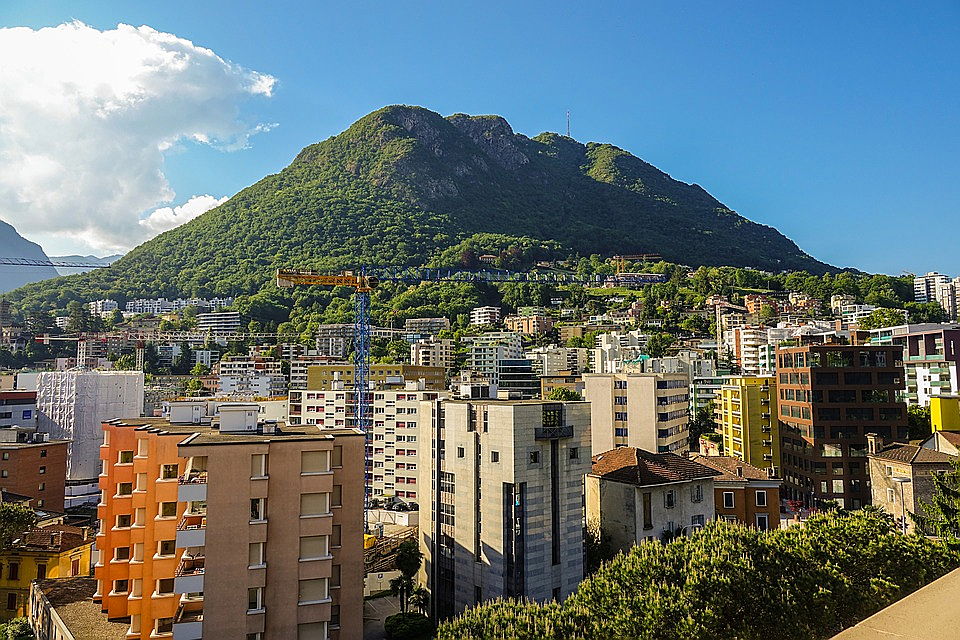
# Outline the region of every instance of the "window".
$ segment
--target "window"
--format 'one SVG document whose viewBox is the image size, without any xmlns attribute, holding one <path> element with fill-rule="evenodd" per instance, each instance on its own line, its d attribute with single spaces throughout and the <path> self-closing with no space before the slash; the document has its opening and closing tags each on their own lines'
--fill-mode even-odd
<svg viewBox="0 0 960 640">
<path fill-rule="evenodd" d="M 9 452 L 3 452 L 2 455 L 2 459 L 5 460 L 9 460 Z"/>
<path fill-rule="evenodd" d="M 158 580 L 157 579 L 156 590 L 157 595 L 168 595 L 173 593 L 174 589 L 174 578 L 165 578 Z"/>
<path fill-rule="evenodd" d="M 262 478 L 267 477 L 268 473 L 267 472 L 268 458 L 267 454 L 253 454 L 251 457 L 251 478 Z"/>
<path fill-rule="evenodd" d="M 19 580 L 19 563 L 15 562 L 11 562 L 8 566 L 8 580 Z"/>
<path fill-rule="evenodd" d="M 843 480 L 832 480 L 832 493 L 843 493 Z"/>
<path fill-rule="evenodd" d="M 246 640 L 263 640 L 262 636 L 262 632 L 257 632 L 255 633 L 250 633 L 246 634 Z"/>
<path fill-rule="evenodd" d="M 756 506 L 761 507 L 767 507 L 767 494 L 765 490 L 757 490 L 755 496 L 756 494 Z"/>
<path fill-rule="evenodd" d="M 316 516 L 330 513 L 330 493 L 306 493 L 301 495 L 301 509 L 300 513 L 301 517 L 308 516 Z"/>
<path fill-rule="evenodd" d="M 146 511 L 145 507 L 140 507 L 135 509 L 134 526 L 144 526 L 145 520 L 145 515 Z"/>
<path fill-rule="evenodd" d="M 8 470 L 3 469 L 5 470 L 0 471 L 0 477 L 5 478 L 6 478 L 10 475 L 9 474 Z"/>
<path fill-rule="evenodd" d="M 724 508 L 734 508 L 734 492 L 723 492 L 723 504 Z"/>
<path fill-rule="evenodd" d="M 136 476 L 136 480 L 135 491 L 146 491 L 147 487 L 147 473 L 138 473 Z"/>
<path fill-rule="evenodd" d="M 333 467 L 342 467 L 342 445 L 335 445 L 333 448 L 333 453 L 331 465 Z"/>
<path fill-rule="evenodd" d="M 266 520 L 266 498 L 254 498 L 250 500 L 250 521 L 262 521 Z"/>
<path fill-rule="evenodd" d="M 340 624 L 340 605 L 333 605 L 331 608 L 330 623 L 331 627 L 339 628 Z"/>
<path fill-rule="evenodd" d="M 161 466 L 161 480 L 170 480 L 177 479 L 179 474 L 177 469 L 179 469 L 177 464 L 166 464 Z"/>
<path fill-rule="evenodd" d="M 12 611 L 17 609 L 17 595 L 14 593 L 8 593 L 7 598 L 6 609 Z"/>
<path fill-rule="evenodd" d="M 329 556 L 330 537 L 326 535 L 318 535 L 316 536 L 308 536 L 300 538 L 300 560 L 313 560 Z"/>
<path fill-rule="evenodd" d="M 299 603 L 305 603 L 323 601 L 329 597 L 329 586 L 327 578 L 317 578 L 313 579 L 299 580 Z"/>
<path fill-rule="evenodd" d="M 118 460 L 118 464 L 132 464 L 134 455 L 134 451 L 130 450 L 119 451 Z"/>
<path fill-rule="evenodd" d="M 253 612 L 260 612 L 263 608 L 263 603 L 262 601 L 263 591 L 262 587 L 256 587 L 252 588 L 248 588 L 248 613 Z"/>
<path fill-rule="evenodd" d="M 340 587 L 341 585 L 340 579 L 341 575 L 341 565 L 337 564 L 331 565 L 331 573 L 330 584 L 331 588 L 336 587 Z"/>
<path fill-rule="evenodd" d="M 529 451 L 529 464 L 540 464 L 540 450 Z"/>
<path fill-rule="evenodd" d="M 36 579 L 38 580 L 42 580 L 46 578 L 46 568 L 47 570 L 46 564 L 37 564 Z"/>
<path fill-rule="evenodd" d="M 40 457 L 42 458 L 47 457 L 47 449 L 41 449 L 40 452 Z"/>
<path fill-rule="evenodd" d="M 112 592 L 115 593 L 127 593 L 128 589 L 128 580 L 124 579 L 114 580 Z"/>
<path fill-rule="evenodd" d="M 40 483 L 38 486 L 38 491 L 44 491 L 45 489 L 45 483 Z"/>
<path fill-rule="evenodd" d="M 169 617 L 167 618 L 160 618 L 156 620 L 155 634 L 173 634 L 173 626 L 174 618 Z"/>
<path fill-rule="evenodd" d="M 887 488 L 886 492 L 887 496 L 887 501 L 893 503 L 897 502 L 896 501 L 896 496 L 895 491 L 891 488 Z"/>
<path fill-rule="evenodd" d="M 644 524 L 643 527 L 646 531 L 653 528 L 652 519 L 652 494 L 649 492 L 645 492 L 642 497 L 643 517 Z"/>
<path fill-rule="evenodd" d="M 330 539 L 330 543 L 332 547 L 341 547 L 341 524 L 334 524 L 332 530 Z"/>
<path fill-rule="evenodd" d="M 571 447 L 569 451 L 569 458 L 572 460 L 578 460 L 579 458 L 579 448 L 577 447 Z"/>
<path fill-rule="evenodd" d="M 498 463 L 499 461 L 499 452 L 497 451 L 491 451 L 491 462 L 494 463 Z"/>
<path fill-rule="evenodd" d="M 701 514 L 699 515 L 695 515 L 691 517 L 691 526 L 695 527 L 699 526 L 700 527 L 704 526 L 705 522 L 705 516 Z"/>
<path fill-rule="evenodd" d="M 142 597 L 142 586 L 143 582 L 142 578 L 134 578 L 132 581 L 131 597 Z"/>
<path fill-rule="evenodd" d="M 703 485 L 698 484 L 691 487 L 691 501 L 695 503 L 700 503 L 703 499 Z"/>
<path fill-rule="evenodd" d="M 127 514 L 122 515 L 118 515 L 116 519 L 116 528 L 129 528 L 131 525 L 131 515 Z"/>
<path fill-rule="evenodd" d="M 40 466 L 38 470 L 38 474 L 42 475 L 46 473 L 46 467 L 44 466 Z"/>
<path fill-rule="evenodd" d="M 330 461 L 330 451 L 326 450 L 320 451 L 303 451 L 301 454 L 301 474 L 318 473 L 328 472 L 331 468 Z"/>
<path fill-rule="evenodd" d="M 457 450 L 457 457 L 460 458 L 464 458 L 465 456 L 465 451 L 464 447 L 458 445 Z"/>
<path fill-rule="evenodd" d="M 769 529 L 769 515 L 765 513 L 756 514 L 756 525 L 759 530 L 765 531 Z"/>
<path fill-rule="evenodd" d="M 265 543 L 260 542 L 249 543 L 248 558 L 248 565 L 250 568 L 257 567 L 261 567 L 265 565 Z"/>
<path fill-rule="evenodd" d="M 334 484 L 331 496 L 331 506 L 336 507 L 342 506 L 342 485 Z"/>
<path fill-rule="evenodd" d="M 664 507 L 669 509 L 674 507 L 676 499 L 675 493 L 673 490 L 669 490 L 664 493 Z"/>
<path fill-rule="evenodd" d="M 177 502 L 160 502 L 159 517 L 164 518 L 177 517 Z"/>
<path fill-rule="evenodd" d="M 115 549 L 114 560 L 121 561 L 125 561 L 129 560 L 130 556 L 130 549 L 129 545 L 124 547 L 119 547 Z"/>
<path fill-rule="evenodd" d="M 327 633 L 327 622 L 314 622 L 312 623 L 303 623 L 297 625 L 297 640 L 326 640 L 328 636 Z"/>
<path fill-rule="evenodd" d="M 170 556 L 175 555 L 176 551 L 176 545 L 175 540 L 161 540 L 158 545 L 158 556 Z"/>
<path fill-rule="evenodd" d="M 143 457 L 148 456 L 148 440 L 145 438 L 140 438 L 137 442 L 137 455 Z"/>
</svg>

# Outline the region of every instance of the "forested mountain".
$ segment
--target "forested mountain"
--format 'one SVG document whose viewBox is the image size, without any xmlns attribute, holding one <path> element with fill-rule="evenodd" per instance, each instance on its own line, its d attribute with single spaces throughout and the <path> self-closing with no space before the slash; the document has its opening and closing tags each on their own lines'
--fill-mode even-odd
<svg viewBox="0 0 960 640">
<path fill-rule="evenodd" d="M 47 256 L 39 245 L 29 241 L 22 237 L 13 226 L 5 222 L 0 221 L 0 257 L 26 258 L 36 260 L 47 260 Z M 0 292 L 6 292 L 32 282 L 55 277 L 59 274 L 54 267 L 21 267 L 0 265 Z"/>
<path fill-rule="evenodd" d="M 419 107 L 390 106 L 365 116 L 339 135 L 305 148 L 287 168 L 246 188 L 219 207 L 132 250 L 109 268 L 27 286 L 11 295 L 22 310 L 64 307 L 68 300 L 166 295 L 254 294 L 269 285 L 274 269 L 279 266 L 333 269 L 368 264 L 422 264 L 430 262 L 468 262 L 474 251 L 493 251 L 507 258 L 522 244 L 527 257 L 656 252 L 669 261 L 692 265 L 752 266 L 774 271 L 800 269 L 819 274 L 831 268 L 807 255 L 775 229 L 752 222 L 736 214 L 699 187 L 674 180 L 651 165 L 612 145 L 580 142 L 550 132 L 531 138 L 515 133 L 500 116 L 440 115 Z"/>
</svg>

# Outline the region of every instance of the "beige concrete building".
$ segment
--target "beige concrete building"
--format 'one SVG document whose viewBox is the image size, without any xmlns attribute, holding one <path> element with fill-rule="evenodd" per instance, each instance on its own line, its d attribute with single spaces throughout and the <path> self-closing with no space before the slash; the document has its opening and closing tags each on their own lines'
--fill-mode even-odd
<svg viewBox="0 0 960 640">
<path fill-rule="evenodd" d="M 952 463 L 956 456 L 929 447 L 897 442 L 886 444 L 882 439 L 870 433 L 867 437 L 868 459 L 872 504 L 885 510 L 902 523 L 905 517 L 908 532 L 915 530 L 915 524 L 908 514 L 919 510 L 921 501 L 928 502 L 932 499 L 934 487 L 933 476 L 952 469 Z M 935 440 L 935 434 L 927 440 Z"/>
<path fill-rule="evenodd" d="M 416 366 L 441 368 L 445 370 L 452 368 L 455 362 L 454 343 L 453 339 L 430 339 L 416 342 L 410 345 L 410 362 Z"/>
<path fill-rule="evenodd" d="M 586 478 L 586 513 L 588 525 L 597 524 L 617 549 L 625 550 L 647 539 L 668 539 L 674 536 L 689 533 L 690 529 L 700 527 L 715 517 L 714 477 L 722 475 L 720 471 L 671 453 L 656 454 L 633 447 L 623 447 L 597 455 L 594 459 L 591 471 Z"/>
<path fill-rule="evenodd" d="M 171 410 L 171 419 L 143 418 L 105 423 L 103 502 L 100 506 L 101 530 L 96 541 L 102 557 L 95 571 L 100 584 L 95 596 L 110 619 L 129 618 L 128 639 L 171 635 L 178 640 L 233 638 L 295 638 L 299 640 L 361 638 L 362 632 L 363 556 L 362 533 L 364 437 L 358 430 L 322 430 L 315 426 L 291 426 L 258 420 L 257 405 L 239 403 L 219 406 L 219 420 L 193 419 Z M 119 458 L 123 465 L 105 464 Z"/>
<path fill-rule="evenodd" d="M 423 380 L 406 382 L 401 389 L 378 389 L 373 393 L 372 424 L 372 454 L 370 487 L 372 496 L 379 498 L 397 497 L 407 501 L 418 501 L 420 490 L 418 480 L 419 466 L 423 464 L 419 432 L 421 401 L 431 402 L 448 396 L 447 392 L 428 390 Z M 299 417 L 303 425 L 315 425 L 324 429 L 340 429 L 354 426 L 355 406 L 353 391 L 341 388 L 330 391 L 302 391 Z"/>
<path fill-rule="evenodd" d="M 636 447 L 652 452 L 663 453 L 667 452 L 680 453 L 688 450 L 689 393 L 687 377 L 683 374 L 631 373 L 612 374 L 583 374 L 585 397 L 591 408 L 592 450 L 606 451 L 623 446 Z"/>
<path fill-rule="evenodd" d="M 402 386 L 405 380 L 425 379 L 428 390 L 444 390 L 446 386 L 446 373 L 443 368 L 435 367 L 393 364 L 374 364 L 370 366 L 369 379 L 378 389 L 392 384 Z M 328 391 L 333 389 L 334 382 L 342 382 L 347 389 L 353 389 L 355 367 L 351 364 L 341 364 L 339 365 L 327 365 L 309 366 L 307 376 L 307 389 Z M 295 404 L 295 395 L 291 393 L 291 405 Z M 291 416 L 295 415 L 291 406 Z"/>
<path fill-rule="evenodd" d="M 583 578 L 583 477 L 590 467 L 590 410 L 586 402 L 556 402 L 477 399 L 441 401 L 424 407 L 421 422 L 422 441 L 431 443 L 433 455 L 423 456 L 420 543 L 425 560 L 419 578 L 430 592 L 434 615 L 444 619 L 480 602 L 497 597 L 522 597 L 538 601 L 561 600 L 574 591 Z"/>
</svg>

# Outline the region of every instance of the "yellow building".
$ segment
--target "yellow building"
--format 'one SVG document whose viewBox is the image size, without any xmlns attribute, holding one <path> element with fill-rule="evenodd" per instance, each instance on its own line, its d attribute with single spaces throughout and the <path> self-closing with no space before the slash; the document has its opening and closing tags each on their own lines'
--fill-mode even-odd
<svg viewBox="0 0 960 640">
<path fill-rule="evenodd" d="M 33 580 L 91 575 L 91 556 L 94 539 L 89 530 L 62 524 L 51 524 L 25 532 L 19 543 L 0 554 L 0 620 L 7 620 L 28 615 L 30 585 Z"/>
<path fill-rule="evenodd" d="M 777 413 L 776 381 L 774 376 L 727 376 L 716 398 L 715 418 L 723 438 L 724 455 L 736 457 L 751 465 L 764 469 L 781 466 L 781 459 Z"/>
<path fill-rule="evenodd" d="M 960 431 L 960 396 L 956 395 L 931 396 L 930 403 L 931 424 L 933 432 L 940 431 Z"/>
<path fill-rule="evenodd" d="M 395 386 L 402 389 L 403 385 L 402 379 L 413 381 L 424 378 L 426 390 L 444 390 L 446 386 L 446 370 L 441 367 L 393 364 L 372 364 L 370 368 L 369 379 L 377 389 L 389 388 Z M 314 390 L 328 391 L 333 390 L 332 383 L 336 380 L 342 381 L 347 389 L 352 389 L 354 374 L 354 366 L 349 364 L 341 365 L 319 365 L 307 367 L 307 389 Z"/>
</svg>

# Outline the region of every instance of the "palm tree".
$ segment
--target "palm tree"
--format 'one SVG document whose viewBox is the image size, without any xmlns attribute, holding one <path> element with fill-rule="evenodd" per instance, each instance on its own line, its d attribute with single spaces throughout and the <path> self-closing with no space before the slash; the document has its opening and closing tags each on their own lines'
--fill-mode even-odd
<svg viewBox="0 0 960 640">
<path fill-rule="evenodd" d="M 426 611 L 429 606 L 429 595 L 426 589 L 420 585 L 416 585 L 410 593 L 408 601 L 410 605 L 416 608 L 419 613 L 426 615 Z"/>
<path fill-rule="evenodd" d="M 399 598 L 400 613 L 407 613 L 407 602 L 414 588 L 414 584 L 411 578 L 406 575 L 403 574 L 391 580 L 390 585 L 391 594 Z"/>
</svg>

